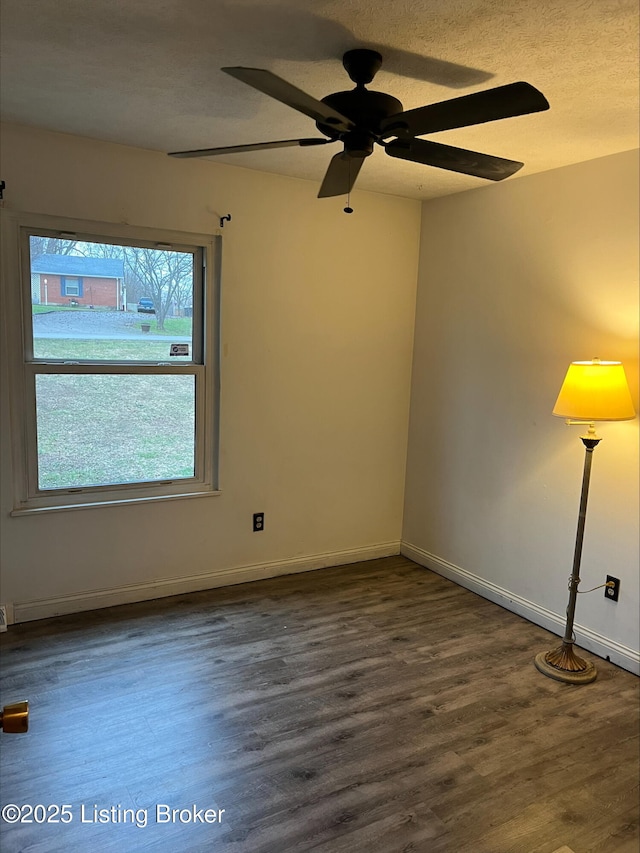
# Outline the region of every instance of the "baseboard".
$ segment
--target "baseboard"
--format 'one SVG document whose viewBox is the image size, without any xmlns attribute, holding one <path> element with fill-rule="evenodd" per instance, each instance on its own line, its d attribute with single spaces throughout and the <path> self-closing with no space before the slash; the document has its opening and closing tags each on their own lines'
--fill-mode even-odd
<svg viewBox="0 0 640 853">
<path fill-rule="evenodd" d="M 402 555 L 456 583 L 546 629 L 559 636 L 564 632 L 565 618 L 537 604 L 515 594 L 410 543 L 403 541 L 399 550 Z M 574 629 L 577 644 L 583 648 L 590 651 L 635 674 L 640 676 L 640 652 L 618 643 L 583 626 L 575 624 Z"/>
<path fill-rule="evenodd" d="M 112 606 L 143 601 L 242 583 L 294 573 L 298 573 L 396 555 L 400 554 L 400 541 L 394 541 L 359 548 L 217 570 L 206 573 L 163 580 L 104 589 L 50 598 L 13 603 L 13 621 L 17 623 Z"/>
</svg>

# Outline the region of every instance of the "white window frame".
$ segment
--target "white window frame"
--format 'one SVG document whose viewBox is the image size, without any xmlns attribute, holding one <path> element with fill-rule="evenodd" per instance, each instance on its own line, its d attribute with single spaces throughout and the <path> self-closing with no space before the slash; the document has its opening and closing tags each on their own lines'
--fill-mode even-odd
<svg viewBox="0 0 640 853">
<path fill-rule="evenodd" d="M 221 236 L 186 233 L 1 210 L 2 276 L 2 294 L 9 379 L 14 495 L 13 515 L 18 515 L 147 501 L 197 497 L 220 494 L 218 481 L 220 294 Z M 33 355 L 33 331 L 31 301 L 29 234 L 36 232 L 62 238 L 191 251 L 202 266 L 194 272 L 193 362 L 139 362 L 87 361 L 72 363 L 52 359 L 34 360 Z M 166 375 L 194 375 L 196 397 L 195 428 L 195 476 L 191 478 L 77 488 L 40 490 L 38 486 L 35 384 L 37 374 L 57 374 Z"/>
</svg>

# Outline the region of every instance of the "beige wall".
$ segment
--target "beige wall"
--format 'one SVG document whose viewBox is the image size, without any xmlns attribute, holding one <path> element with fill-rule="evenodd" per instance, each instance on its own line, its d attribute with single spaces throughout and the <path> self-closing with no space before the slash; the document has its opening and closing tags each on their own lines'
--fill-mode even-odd
<svg viewBox="0 0 640 853">
<path fill-rule="evenodd" d="M 217 577 L 228 570 L 266 565 L 265 573 L 398 552 L 401 529 L 420 215 L 419 202 L 357 191 L 352 197 L 353 216 L 343 214 L 344 199 L 317 200 L 317 184 L 207 162 L 173 160 L 161 154 L 9 125 L 2 130 L 2 169 L 8 209 L 205 233 L 216 232 L 221 214 L 233 214 L 223 231 L 221 495 L 209 498 L 11 518 L 9 442 L 3 440 L 2 491 L 3 602 L 14 602 L 21 616 L 86 607 L 256 576 L 261 569 Z M 265 532 L 251 533 L 252 512 L 265 511 Z M 116 597 L 92 593 L 120 589 Z M 45 599 L 44 607 L 24 604 Z"/>
<path fill-rule="evenodd" d="M 550 413 L 570 361 L 597 357 L 624 361 L 637 409 L 638 355 L 638 152 L 629 152 L 424 203 L 423 208 L 404 527 L 405 552 L 545 625 L 563 618 L 573 555 L 584 452 L 579 427 L 569 427 Z M 582 568 L 583 590 L 605 582 L 606 573 L 621 578 L 621 597 L 617 605 L 604 600 L 603 590 L 579 596 L 576 620 L 583 628 L 579 636 L 597 650 L 601 637 L 620 645 L 623 658 L 638 647 L 638 422 L 602 424 L 602 440 L 594 455 Z"/>
<path fill-rule="evenodd" d="M 9 209 L 197 232 L 216 232 L 220 215 L 233 213 L 223 232 L 223 331 L 221 455 L 221 497 L 11 519 L 9 440 L 2 440 L 2 601 L 17 603 L 22 619 L 398 551 L 407 459 L 403 548 L 413 558 L 553 629 L 561 627 L 573 551 L 583 454 L 578 432 L 550 414 L 568 362 L 595 356 L 624 360 L 637 404 L 638 198 L 637 152 L 631 152 L 428 202 L 420 209 L 416 202 L 362 192 L 353 194 L 355 214 L 344 216 L 341 199 L 317 201 L 315 184 L 207 162 L 171 160 L 159 154 L 19 127 L 3 129 L 3 172 Z M 583 562 L 583 589 L 602 583 L 607 572 L 623 580 L 619 604 L 606 603 L 601 590 L 578 598 L 579 640 L 624 665 L 637 668 L 638 630 L 638 421 L 601 426 L 603 441 L 595 453 Z M 409 446 L 406 456 L 416 278 L 418 287 Z M 251 513 L 266 511 L 265 533 L 251 533 Z"/>
</svg>

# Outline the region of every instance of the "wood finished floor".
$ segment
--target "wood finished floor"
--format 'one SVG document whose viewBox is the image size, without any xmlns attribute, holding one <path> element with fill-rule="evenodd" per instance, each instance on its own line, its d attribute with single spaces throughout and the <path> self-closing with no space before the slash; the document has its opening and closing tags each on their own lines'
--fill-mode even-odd
<svg viewBox="0 0 640 853">
<path fill-rule="evenodd" d="M 552 635 L 400 556 L 12 627 L 2 638 L 1 701 L 31 700 L 30 733 L 22 736 L 2 735 L 1 804 L 70 804 L 73 820 L 67 824 L 1 824 L 3 853 L 206 853 L 595 853 L 638 853 L 639 683 L 636 677 L 598 658 L 599 680 L 583 687 L 560 684 L 537 673 L 532 658 L 556 642 Z M 220 824 L 156 822 L 157 803 L 179 809 L 225 809 Z M 116 809 L 106 823 L 91 822 L 94 809 Z M 116 822 L 138 810 L 139 822 Z"/>
</svg>

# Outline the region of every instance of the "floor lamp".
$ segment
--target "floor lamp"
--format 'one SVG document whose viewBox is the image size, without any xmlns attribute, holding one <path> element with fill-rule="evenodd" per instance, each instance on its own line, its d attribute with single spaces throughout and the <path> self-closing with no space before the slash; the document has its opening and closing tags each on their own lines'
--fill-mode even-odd
<svg viewBox="0 0 640 853">
<path fill-rule="evenodd" d="M 588 426 L 587 433 L 580 437 L 585 447 L 584 468 L 572 573 L 569 579 L 569 599 L 564 637 L 561 646 L 548 652 L 539 653 L 535 659 L 536 668 L 545 675 L 559 681 L 576 684 L 590 683 L 598 676 L 594 664 L 581 658 L 575 653 L 573 627 L 576 602 L 580 580 L 579 574 L 585 523 L 591 465 L 593 451 L 601 439 L 596 434 L 594 421 L 612 421 L 634 419 L 635 412 L 623 366 L 620 362 L 593 360 L 589 362 L 573 362 L 569 367 L 552 413 L 566 419 L 567 424 L 580 424 Z"/>
</svg>

